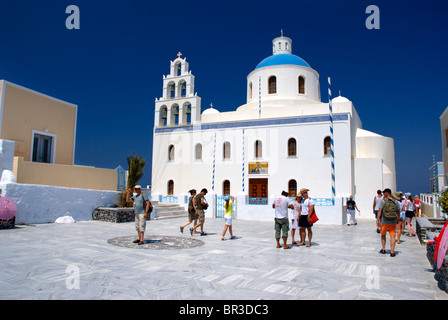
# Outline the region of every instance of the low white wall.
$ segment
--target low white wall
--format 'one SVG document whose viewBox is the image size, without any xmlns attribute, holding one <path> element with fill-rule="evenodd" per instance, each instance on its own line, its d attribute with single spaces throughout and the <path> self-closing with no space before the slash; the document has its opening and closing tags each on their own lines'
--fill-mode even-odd
<svg viewBox="0 0 448 320">
<path fill-rule="evenodd" d="M 21 223 L 29 224 L 52 223 L 59 217 L 67 215 L 72 217 L 77 221 L 84 221 L 92 219 L 92 213 L 95 208 L 101 206 L 109 206 L 118 202 L 119 191 L 107 191 L 59 187 L 39 185 L 11 183 L 6 184 L 0 184 L 2 191 L 2 195 L 12 198 L 17 204 L 16 224 Z"/>
<path fill-rule="evenodd" d="M 271 205 L 274 203 L 274 197 L 269 197 L 267 205 L 255 205 L 247 204 L 246 195 L 238 195 L 236 203 L 237 207 L 236 214 L 236 219 L 246 220 L 273 221 L 275 216 L 274 210 Z M 342 213 L 346 211 L 344 206 L 343 208 L 342 197 L 335 197 L 335 206 L 315 206 L 316 213 L 319 219 L 319 224 L 334 225 L 340 225 L 346 223 L 346 214 Z M 206 217 L 212 218 L 215 217 L 214 209 L 215 205 L 214 206 L 215 199 L 214 195 L 207 195 L 206 197 L 211 209 L 206 210 Z M 289 210 L 289 217 L 292 218 L 292 210 Z"/>
</svg>

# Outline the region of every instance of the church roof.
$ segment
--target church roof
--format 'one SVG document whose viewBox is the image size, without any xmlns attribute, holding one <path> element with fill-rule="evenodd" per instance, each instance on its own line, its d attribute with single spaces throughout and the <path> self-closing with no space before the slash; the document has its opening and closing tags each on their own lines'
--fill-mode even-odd
<svg viewBox="0 0 448 320">
<path fill-rule="evenodd" d="M 257 65 L 256 69 L 269 66 L 284 65 L 296 65 L 311 68 L 309 64 L 306 61 L 299 57 L 295 55 L 291 54 L 275 54 L 263 60 Z"/>
</svg>

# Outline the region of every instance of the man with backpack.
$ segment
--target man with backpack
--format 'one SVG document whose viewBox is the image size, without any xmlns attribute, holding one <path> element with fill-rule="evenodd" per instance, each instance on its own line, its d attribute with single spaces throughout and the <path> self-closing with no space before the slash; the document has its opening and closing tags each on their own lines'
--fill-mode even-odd
<svg viewBox="0 0 448 320">
<path fill-rule="evenodd" d="M 146 220 L 148 216 L 148 213 L 151 214 L 153 207 L 148 197 L 141 192 L 141 186 L 137 184 L 134 188 L 136 194 L 134 197 L 130 197 L 131 188 L 127 190 L 126 197 L 126 202 L 134 202 L 135 210 L 135 224 L 138 235 L 137 239 L 132 242 L 140 245 L 144 245 L 144 235 L 146 227 Z"/>
<path fill-rule="evenodd" d="M 381 222 L 382 229 L 381 230 L 381 238 L 382 248 L 379 253 L 385 254 L 386 236 L 387 232 L 389 232 L 391 239 L 391 251 L 390 256 L 393 257 L 395 256 L 394 247 L 395 249 L 395 240 L 397 220 L 399 216 L 400 212 L 400 203 L 392 194 L 391 190 L 387 187 L 383 192 L 383 199 L 381 199 L 378 205 L 379 208 L 377 222 Z"/>
</svg>

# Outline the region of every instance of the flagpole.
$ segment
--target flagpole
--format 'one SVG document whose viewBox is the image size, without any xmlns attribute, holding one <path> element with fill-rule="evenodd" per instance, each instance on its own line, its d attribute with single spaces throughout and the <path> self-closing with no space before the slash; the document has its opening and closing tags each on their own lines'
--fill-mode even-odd
<svg viewBox="0 0 448 320">
<path fill-rule="evenodd" d="M 331 178 L 332 194 L 332 198 L 335 198 L 336 193 L 335 190 L 335 175 L 334 154 L 334 141 L 333 120 L 332 100 L 331 89 L 331 79 L 332 78 L 328 77 L 328 86 L 329 106 L 330 130 L 331 151 Z"/>
</svg>

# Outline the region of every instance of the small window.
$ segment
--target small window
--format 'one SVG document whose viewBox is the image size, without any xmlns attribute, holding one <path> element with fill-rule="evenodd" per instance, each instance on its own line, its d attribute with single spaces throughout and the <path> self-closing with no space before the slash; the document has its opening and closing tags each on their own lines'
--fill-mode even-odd
<svg viewBox="0 0 448 320">
<path fill-rule="evenodd" d="M 300 76 L 298 82 L 298 90 L 299 94 L 305 94 L 305 80 L 303 76 Z"/>
<path fill-rule="evenodd" d="M 445 132 L 446 138 L 446 146 L 448 149 L 448 128 Z"/>
<path fill-rule="evenodd" d="M 262 156 L 262 142 L 259 140 L 258 139 L 255 143 L 255 151 L 254 149 L 255 158 L 261 158 Z"/>
<path fill-rule="evenodd" d="M 174 161 L 174 154 L 175 150 L 174 145 L 170 145 L 169 147 L 168 154 L 168 160 L 170 161 Z"/>
<path fill-rule="evenodd" d="M 223 158 L 226 159 L 230 159 L 231 155 L 231 153 L 230 146 L 231 148 L 230 142 L 225 142 L 223 146 Z"/>
<path fill-rule="evenodd" d="M 230 195 L 230 182 L 229 180 L 225 180 L 223 183 L 223 195 Z"/>
<path fill-rule="evenodd" d="M 288 183 L 288 187 L 289 197 L 296 197 L 297 195 L 297 184 L 296 180 L 290 180 Z"/>
<path fill-rule="evenodd" d="M 328 135 L 326 138 L 325 136 L 324 143 L 324 155 L 327 156 L 331 155 L 331 139 Z"/>
<path fill-rule="evenodd" d="M 249 85 L 249 99 L 252 99 L 252 89 L 253 85 L 252 87 L 252 82 L 250 82 Z"/>
<path fill-rule="evenodd" d="M 169 180 L 167 186 L 167 194 L 171 196 L 174 194 L 174 182 L 173 180 Z"/>
<path fill-rule="evenodd" d="M 32 162 L 49 163 L 53 163 L 53 138 L 52 136 L 34 133 L 33 139 Z"/>
<path fill-rule="evenodd" d="M 277 93 L 276 88 L 276 77 L 274 76 L 270 76 L 268 80 L 268 92 L 269 94 L 273 94 Z"/>
<path fill-rule="evenodd" d="M 181 76 L 181 63 L 178 63 L 176 66 L 176 74 L 177 76 Z"/>
<path fill-rule="evenodd" d="M 202 145 L 199 143 L 198 143 L 195 148 L 195 160 L 202 160 Z"/>
<path fill-rule="evenodd" d="M 292 138 L 291 137 L 288 141 L 288 156 L 291 157 L 295 157 L 297 154 L 297 148 L 296 139 Z"/>
</svg>

